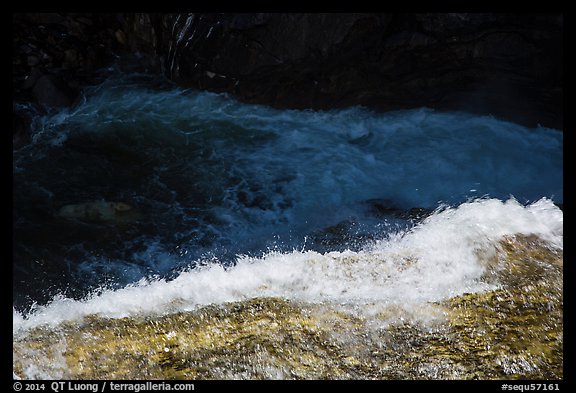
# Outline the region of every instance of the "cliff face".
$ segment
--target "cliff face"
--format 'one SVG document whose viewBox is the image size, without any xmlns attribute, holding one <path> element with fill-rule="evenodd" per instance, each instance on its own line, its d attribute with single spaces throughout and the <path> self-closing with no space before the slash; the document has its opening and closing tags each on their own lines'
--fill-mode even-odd
<svg viewBox="0 0 576 393">
<path fill-rule="evenodd" d="M 376 110 L 388 110 L 426 106 L 438 109 L 461 110 L 492 115 L 531 126 L 542 125 L 562 129 L 562 31 L 563 27 L 562 14 L 445 14 L 65 14 L 22 14 L 14 16 L 14 88 L 17 97 L 26 96 L 43 106 L 64 106 L 73 104 L 77 92 L 83 85 L 93 82 L 96 70 L 107 65 L 119 54 L 135 57 L 140 67 L 161 72 L 181 86 L 231 93 L 241 100 L 284 108 L 305 108 L 322 109 L 362 104 Z"/>
</svg>

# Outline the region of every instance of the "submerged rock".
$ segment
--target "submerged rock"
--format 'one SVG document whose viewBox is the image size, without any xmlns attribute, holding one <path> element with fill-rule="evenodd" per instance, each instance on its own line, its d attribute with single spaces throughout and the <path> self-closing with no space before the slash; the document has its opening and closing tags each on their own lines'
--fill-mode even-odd
<svg viewBox="0 0 576 393">
<path fill-rule="evenodd" d="M 110 319 L 95 315 L 76 322 L 67 322 L 55 327 L 38 327 L 22 335 L 15 333 L 13 363 L 15 375 L 30 378 L 96 379 L 449 379 L 563 379 L 563 319 L 562 270 L 558 262 L 558 253 L 550 253 L 550 248 L 543 241 L 529 245 L 529 253 L 525 256 L 526 237 L 519 236 L 512 241 L 506 240 L 497 257 L 503 265 L 516 263 L 515 256 L 521 254 L 526 263 L 547 265 L 547 275 L 534 274 L 529 270 L 517 271 L 527 279 L 504 283 L 501 288 L 487 292 L 466 294 L 410 311 L 401 307 L 388 307 L 378 314 L 353 312 L 334 304 L 311 304 L 277 298 L 260 298 L 202 307 L 192 311 L 156 316 L 152 315 Z"/>
<path fill-rule="evenodd" d="M 360 249 L 369 241 L 373 240 L 373 235 L 367 233 L 363 233 L 358 227 L 358 223 L 352 219 L 350 220 L 346 220 L 336 224 L 316 231 L 311 234 L 308 240 L 313 248 L 321 250 L 353 249 Z"/>
<path fill-rule="evenodd" d="M 131 205 L 121 202 L 109 202 L 102 200 L 78 204 L 66 205 L 60 208 L 57 214 L 58 217 L 69 219 L 76 219 L 85 221 L 106 222 L 111 222 L 115 221 L 119 222 L 134 221 L 141 217 L 140 213 L 134 209 Z"/>
<path fill-rule="evenodd" d="M 396 206 L 394 202 L 386 199 L 371 199 L 364 202 L 372 215 L 383 218 L 388 217 L 398 218 L 408 220 L 421 220 L 431 215 L 435 211 L 432 209 L 420 207 L 415 207 L 408 209 L 403 209 Z"/>
</svg>

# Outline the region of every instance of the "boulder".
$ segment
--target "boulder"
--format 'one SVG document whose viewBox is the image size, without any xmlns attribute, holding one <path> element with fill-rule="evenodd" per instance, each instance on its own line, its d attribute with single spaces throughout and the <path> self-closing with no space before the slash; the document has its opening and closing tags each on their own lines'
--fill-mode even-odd
<svg viewBox="0 0 576 393">
<path fill-rule="evenodd" d="M 29 143 L 31 139 L 30 128 L 31 122 L 29 117 L 24 114 L 13 111 L 13 148 L 17 149 Z"/>
<path fill-rule="evenodd" d="M 58 76 L 45 74 L 39 77 L 38 78 L 32 89 L 32 94 L 37 102 L 45 106 L 59 108 L 72 106 L 77 94 L 60 78 Z"/>
<path fill-rule="evenodd" d="M 100 69 L 112 61 L 114 52 L 122 46 L 114 38 L 114 31 L 121 26 L 116 14 L 34 13 L 16 13 L 12 15 L 14 48 L 13 59 L 13 95 L 15 102 L 38 103 L 50 108 L 54 107 L 59 108 L 73 105 L 80 89 L 88 85 L 97 83 L 101 80 Z"/>
</svg>

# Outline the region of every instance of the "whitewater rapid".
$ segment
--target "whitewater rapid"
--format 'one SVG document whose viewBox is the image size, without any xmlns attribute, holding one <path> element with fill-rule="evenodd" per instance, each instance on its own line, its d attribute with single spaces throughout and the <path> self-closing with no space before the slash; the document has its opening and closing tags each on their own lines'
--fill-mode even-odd
<svg viewBox="0 0 576 393">
<path fill-rule="evenodd" d="M 201 267 L 182 273 L 173 280 L 145 279 L 117 290 L 104 290 L 78 301 L 59 296 L 47 305 L 38 307 L 26 316 L 14 310 L 13 323 L 14 334 L 42 325 L 55 326 L 65 321 L 79 320 L 89 315 L 97 315 L 102 318 L 120 318 L 129 316 L 158 315 L 193 310 L 199 306 L 251 299 L 258 297 L 275 297 L 312 303 L 323 303 L 381 310 L 392 305 L 406 308 L 447 299 L 465 293 L 473 293 L 496 288 L 499 283 L 483 280 L 488 261 L 495 253 L 498 242 L 505 235 L 536 235 L 556 249 L 563 249 L 563 212 L 549 200 L 543 199 L 525 207 L 512 198 L 504 202 L 494 199 L 481 199 L 464 203 L 456 208 L 446 208 L 438 211 L 410 230 L 392 234 L 357 252 L 352 251 L 320 253 L 312 251 L 273 252 L 261 258 L 239 257 L 236 265 L 227 269 L 218 264 L 207 262 Z"/>
<path fill-rule="evenodd" d="M 483 282 L 484 263 L 504 234 L 533 233 L 560 249 L 562 242 L 562 211 L 553 204 L 563 204 L 563 133 L 541 127 L 531 129 L 490 117 L 422 108 L 380 114 L 358 107 L 326 111 L 284 110 L 241 103 L 225 95 L 181 89 L 143 75 L 120 75 L 84 92 L 84 99 L 77 107 L 34 118 L 32 143 L 14 152 L 14 331 L 45 323 L 53 324 L 95 313 L 111 317 L 190 309 L 202 305 L 270 295 L 310 302 L 406 304 L 435 301 L 469 291 L 480 291 L 497 284 Z M 138 213 L 134 221 L 97 223 L 57 215 L 93 201 L 106 206 L 107 201 L 133 207 Z M 405 215 L 413 209 L 431 214 L 426 220 Z"/>
<path fill-rule="evenodd" d="M 360 107 L 324 111 L 284 110 L 242 103 L 226 95 L 182 89 L 149 76 L 120 74 L 86 91 L 78 106 L 33 118 L 31 143 L 13 152 L 13 262 L 13 364 L 15 377 L 48 379 L 63 378 L 409 378 L 476 378 L 478 369 L 487 377 L 529 376 L 541 378 L 562 376 L 562 348 L 563 168 L 563 133 L 542 127 L 528 128 L 488 116 L 421 108 L 378 114 Z"/>
</svg>

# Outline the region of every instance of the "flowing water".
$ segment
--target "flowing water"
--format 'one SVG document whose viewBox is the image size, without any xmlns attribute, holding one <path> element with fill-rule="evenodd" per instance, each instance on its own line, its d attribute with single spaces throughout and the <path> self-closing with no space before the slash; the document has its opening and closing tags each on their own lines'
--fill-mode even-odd
<svg viewBox="0 0 576 393">
<path fill-rule="evenodd" d="M 15 377 L 33 378 L 472 378 L 471 369 L 485 370 L 475 377 L 561 377 L 563 212 L 563 136 L 560 131 L 543 128 L 530 129 L 487 116 L 438 112 L 426 108 L 378 114 L 359 107 L 327 111 L 278 110 L 239 102 L 225 95 L 181 89 L 143 75 L 119 75 L 85 92 L 84 101 L 73 109 L 35 118 L 32 143 L 14 152 L 13 336 Z M 511 320 L 520 316 L 525 326 L 512 329 L 516 340 L 528 331 L 558 332 L 543 345 L 536 336 L 519 349 L 502 349 L 490 367 L 478 360 L 446 355 L 433 362 L 424 349 L 403 348 L 401 342 L 446 340 L 444 348 L 468 350 L 471 343 L 457 341 L 469 334 L 469 316 L 454 311 L 481 306 Z M 487 341 L 495 325 L 484 325 Z M 156 343 L 159 334 L 173 346 Z M 512 301 L 520 311 L 502 307 Z"/>
</svg>

